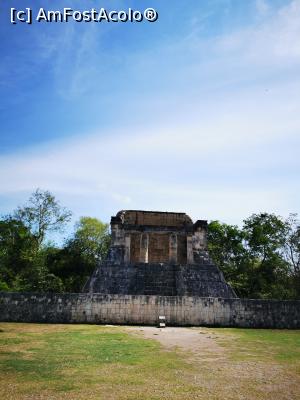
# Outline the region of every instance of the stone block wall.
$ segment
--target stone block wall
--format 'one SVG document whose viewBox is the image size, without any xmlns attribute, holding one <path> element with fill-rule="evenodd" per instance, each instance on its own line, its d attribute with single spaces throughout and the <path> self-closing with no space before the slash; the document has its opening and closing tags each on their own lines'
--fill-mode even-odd
<svg viewBox="0 0 300 400">
<path fill-rule="evenodd" d="M 117 217 L 121 218 L 124 224 L 129 225 L 165 226 L 181 228 L 187 224 L 192 224 L 191 218 L 184 213 L 168 212 L 152 211 L 130 210 L 121 210 L 117 215 Z"/>
<path fill-rule="evenodd" d="M 117 265 L 107 262 L 98 266 L 82 291 L 106 294 L 139 295 L 181 296 L 214 297 L 232 298 L 236 296 L 231 287 L 227 284 L 221 271 L 214 264 L 188 265 L 160 264 L 125 264 Z"/>
<path fill-rule="evenodd" d="M 184 213 L 128 210 L 122 210 L 111 218 L 111 236 L 112 240 L 108 256 L 108 260 L 117 264 L 153 263 L 190 264 L 196 264 L 198 255 L 207 251 L 207 220 L 199 220 L 194 224 L 190 217 Z"/>
<path fill-rule="evenodd" d="M 293 329 L 300 328 L 300 301 L 259 300 L 214 298 L 163 296 L 95 294 L 44 294 L 22 293 L 1 293 L 0 294 L 0 322 L 15 322 L 79 323 L 104 324 L 122 324 L 157 325 L 159 315 L 164 315 L 168 326 L 212 326 L 262 328 L 282 328 Z"/>
</svg>

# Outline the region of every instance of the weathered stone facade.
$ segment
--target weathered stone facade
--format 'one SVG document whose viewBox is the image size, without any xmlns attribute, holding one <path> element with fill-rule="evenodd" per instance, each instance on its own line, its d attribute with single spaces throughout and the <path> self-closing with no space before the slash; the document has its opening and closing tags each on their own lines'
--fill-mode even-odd
<svg viewBox="0 0 300 400">
<path fill-rule="evenodd" d="M 122 324 L 157 325 L 159 316 L 164 315 L 168 326 L 212 326 L 262 328 L 277 328 L 300 329 L 300 301 L 287 301 L 211 298 L 187 297 L 115 295 L 91 294 L 44 294 L 22 293 L 0 293 L 0 322 L 36 322 L 59 323 Z"/>
<path fill-rule="evenodd" d="M 85 286 L 83 291 L 91 293 L 116 294 L 176 296 L 190 296 L 213 297 L 236 298 L 235 293 L 225 280 L 222 273 L 209 257 L 207 249 L 207 221 L 201 219 L 194 224 L 190 217 L 183 213 L 156 212 L 142 211 L 121 211 L 111 219 L 112 242 L 109 253 L 108 260 L 99 266 Z"/>
<path fill-rule="evenodd" d="M 110 324 L 140 324 L 157 325 L 160 314 L 165 316 L 167 325 L 182 326 L 224 326 L 256 328 L 300 328 L 300 301 L 286 301 L 238 299 L 218 268 L 210 259 L 207 250 L 207 222 L 202 220 L 195 223 L 184 213 L 168 213 L 137 211 L 121 211 L 111 220 L 112 234 L 112 244 L 107 260 L 98 267 L 85 286 L 85 293 L 67 294 L 0 293 L 0 321 L 16 322 L 81 323 Z"/>
<path fill-rule="evenodd" d="M 111 218 L 112 243 L 109 256 L 109 261 L 118 264 L 128 264 L 143 263 L 150 264 L 163 263 L 187 265 L 191 265 L 208 259 L 207 246 L 207 221 L 203 220 L 199 220 L 194 224 L 189 216 L 183 213 L 140 211 L 130 211 L 119 211 L 116 216 Z"/>
</svg>

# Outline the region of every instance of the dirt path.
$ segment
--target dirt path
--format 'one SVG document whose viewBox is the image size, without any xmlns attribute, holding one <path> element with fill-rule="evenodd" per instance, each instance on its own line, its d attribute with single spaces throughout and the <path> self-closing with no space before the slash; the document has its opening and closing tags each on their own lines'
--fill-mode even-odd
<svg viewBox="0 0 300 400">
<path fill-rule="evenodd" d="M 224 358 L 224 350 L 215 340 L 219 337 L 205 328 L 192 328 L 170 327 L 162 328 L 162 329 L 154 327 L 127 327 L 126 329 L 133 333 L 140 335 L 148 339 L 154 339 L 160 342 L 167 349 L 175 349 L 182 351 L 195 360 L 201 359 L 202 360 L 209 358 L 212 356 L 216 359 Z"/>
<path fill-rule="evenodd" d="M 194 371 L 184 376 L 185 381 L 197 383 L 211 399 L 226 400 L 267 400 L 271 399 L 278 400 L 300 400 L 300 379 L 295 372 L 283 364 L 278 364 L 269 360 L 235 360 L 231 357 L 236 345 L 234 336 L 225 335 L 209 328 L 185 328 L 169 327 L 162 329 L 151 327 L 126 327 L 127 331 L 145 338 L 159 341 L 165 349 L 178 351 L 190 365 L 194 367 Z M 221 345 L 224 340 L 231 343 L 230 347 Z"/>
</svg>

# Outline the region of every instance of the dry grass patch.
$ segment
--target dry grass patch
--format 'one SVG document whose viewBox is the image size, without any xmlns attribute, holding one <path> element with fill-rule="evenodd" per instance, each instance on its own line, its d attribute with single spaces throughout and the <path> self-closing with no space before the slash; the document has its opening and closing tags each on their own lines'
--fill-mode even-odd
<svg viewBox="0 0 300 400">
<path fill-rule="evenodd" d="M 192 371 L 182 370 L 182 380 L 198 386 L 202 390 L 196 393 L 196 398 L 202 399 L 229 400 L 243 399 L 252 400 L 267 400 L 271 398 L 277 400 L 289 400 L 300 399 L 300 386 L 299 367 L 300 363 L 299 350 L 300 331 L 277 330 L 202 328 L 169 328 L 161 331 L 149 327 L 145 328 L 136 328 L 136 332 L 146 337 L 156 339 L 168 350 L 177 348 L 181 357 L 197 368 Z M 134 328 L 127 328 L 130 332 Z"/>
<path fill-rule="evenodd" d="M 163 351 L 158 343 L 131 336 L 119 327 L 110 327 L 78 325 L 1 324 L 0 343 L 1 348 L 0 363 L 1 376 L 0 381 L 0 398 L 28 399 L 32 398 L 40 399 L 44 398 L 55 399 L 66 398 L 79 399 L 83 398 L 96 399 L 132 399 L 136 398 L 153 399 L 160 398 L 171 399 L 184 398 L 184 392 L 191 393 L 198 388 L 187 382 L 184 386 L 177 376 L 178 371 L 192 368 L 179 357 L 176 353 Z M 167 391 L 163 398 L 162 391 Z"/>
<path fill-rule="evenodd" d="M 56 400 L 60 399 L 75 400 L 83 399 L 128 400 L 188 400 L 193 399 L 208 400 L 293 400 L 300 399 L 299 358 L 300 331 L 282 331 L 194 328 L 190 329 L 170 328 L 162 332 L 155 328 L 135 328 L 83 325 L 11 324 L 0 324 L 0 398 L 18 400 Z M 147 329 L 149 334 L 147 338 L 143 337 Z"/>
</svg>

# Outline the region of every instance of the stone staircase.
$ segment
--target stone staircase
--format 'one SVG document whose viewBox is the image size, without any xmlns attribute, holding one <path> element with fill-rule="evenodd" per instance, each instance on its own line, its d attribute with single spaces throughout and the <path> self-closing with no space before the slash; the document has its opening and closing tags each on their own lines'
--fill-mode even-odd
<svg viewBox="0 0 300 400">
<path fill-rule="evenodd" d="M 148 295 L 173 296 L 187 296 L 214 297 L 233 298 L 237 297 L 232 288 L 227 284 L 221 271 L 209 260 L 203 258 L 198 264 L 192 265 L 156 264 L 145 264 L 141 263 L 133 264 L 116 264 L 109 262 L 102 263 L 95 271 L 84 287 L 83 291 L 92 293 L 113 294 Z"/>
</svg>

